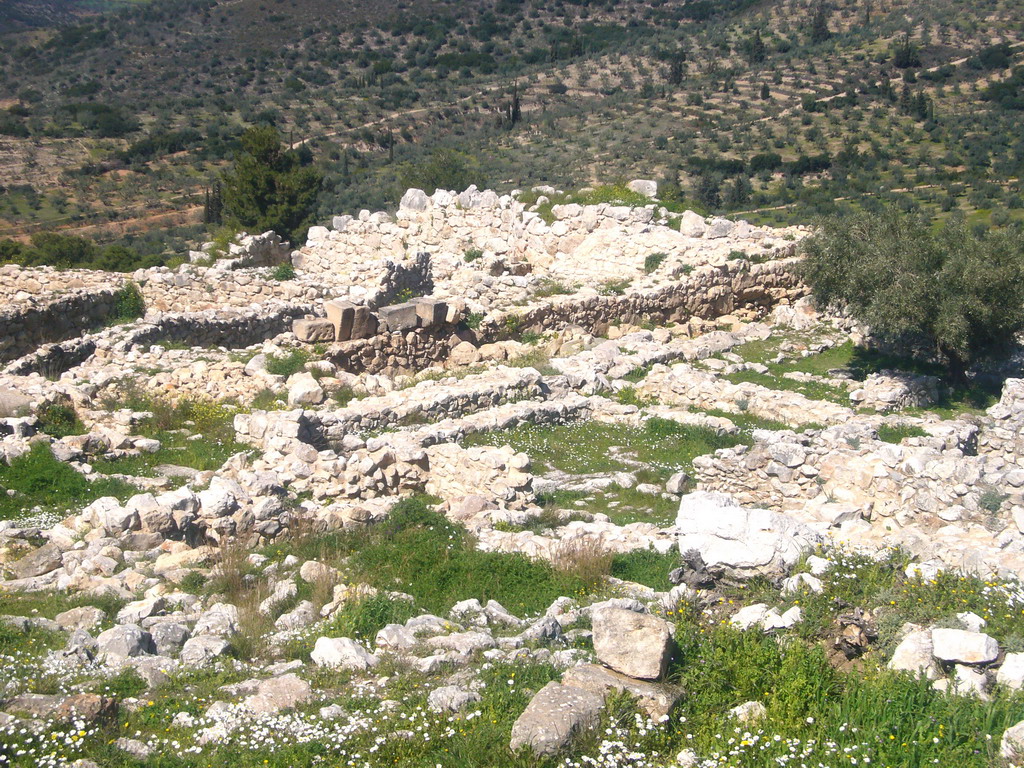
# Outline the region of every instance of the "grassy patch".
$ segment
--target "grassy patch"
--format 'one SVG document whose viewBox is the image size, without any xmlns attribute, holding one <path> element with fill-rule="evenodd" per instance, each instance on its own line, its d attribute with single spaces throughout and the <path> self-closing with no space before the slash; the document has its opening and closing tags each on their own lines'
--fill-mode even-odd
<svg viewBox="0 0 1024 768">
<path fill-rule="evenodd" d="M 568 425 L 550 426 L 523 425 L 507 430 L 469 435 L 465 441 L 466 445 L 511 445 L 515 450 L 526 452 L 539 470 L 556 469 L 574 475 L 628 471 L 635 471 L 642 481 L 663 482 L 673 473 L 691 466 L 693 458 L 747 441 L 743 437 L 717 435 L 714 431 L 706 428 L 685 426 L 666 419 L 651 418 L 640 428 L 586 421 Z"/>
<path fill-rule="evenodd" d="M 184 398 L 174 403 L 146 392 L 135 386 L 127 386 L 120 400 L 104 403 L 106 409 L 128 408 L 153 414 L 136 425 L 136 433 L 161 441 L 161 449 L 154 453 L 113 459 L 97 459 L 91 463 L 97 471 L 106 474 L 113 473 L 142 476 L 152 476 L 156 467 L 162 464 L 173 464 L 200 470 L 218 469 L 231 455 L 251 448 L 235 441 L 233 419 L 238 410 L 231 406 L 207 400 Z"/>
<path fill-rule="evenodd" d="M 848 393 L 844 390 L 815 381 L 798 381 L 770 373 L 765 374 L 750 370 L 745 370 L 730 374 L 724 377 L 733 384 L 748 383 L 756 384 L 770 389 L 796 392 L 810 399 L 833 402 L 842 405 L 849 405 Z"/>
<path fill-rule="evenodd" d="M 850 341 L 810 355 L 781 363 L 770 362 L 786 341 L 809 341 L 809 337 L 799 336 L 794 337 L 776 336 L 739 345 L 732 350 L 746 361 L 766 364 L 769 370 L 768 375 L 745 371 L 728 377 L 731 382 L 749 381 L 773 388 L 799 392 L 813 398 L 848 404 L 848 397 L 845 391 L 824 384 L 798 382 L 783 378 L 783 373 L 798 372 L 824 377 L 834 370 L 845 371 L 858 381 L 863 381 L 871 374 L 892 370 L 937 377 L 945 390 L 939 402 L 934 406 L 924 409 L 905 409 L 906 412 L 930 411 L 948 419 L 966 413 L 980 413 L 998 401 L 1000 384 L 987 381 L 972 382 L 967 385 L 951 386 L 946 369 L 940 365 L 904 356 L 898 356 L 856 346 Z"/>
<path fill-rule="evenodd" d="M 266 369 L 269 374 L 287 377 L 304 370 L 305 366 L 313 357 L 310 352 L 303 349 L 294 349 L 282 355 L 268 355 L 266 359 Z"/>
<path fill-rule="evenodd" d="M 611 567 L 611 575 L 617 578 L 645 585 L 659 591 L 669 591 L 673 586 L 668 578 L 669 573 L 681 564 L 678 553 L 674 551 L 662 554 L 652 550 L 635 550 L 628 553 L 618 554 L 613 557 Z"/>
<path fill-rule="evenodd" d="M 828 663 L 822 645 L 798 640 L 782 643 L 757 631 L 742 632 L 726 625 L 707 622 L 688 611 L 677 622 L 676 637 L 681 647 L 673 670 L 688 692 L 667 728 L 677 740 L 702 754 L 729 751 L 731 765 L 748 767 L 791 763 L 786 754 L 800 754 L 802 764 L 852 765 L 851 754 L 862 764 L 915 768 L 924 764 L 986 767 L 997 763 L 998 734 L 1020 719 L 1021 697 L 998 694 L 988 703 L 969 697 L 950 696 L 933 690 L 930 682 L 869 665 L 851 674 L 837 671 Z M 756 740 L 738 738 L 727 744 L 736 722 L 727 715 L 729 708 L 750 700 L 764 703 L 765 718 L 752 729 L 762 728 L 767 735 Z"/>
<path fill-rule="evenodd" d="M 927 437 L 929 434 L 919 427 L 908 424 L 900 424 L 896 425 L 882 424 L 877 430 L 879 439 L 887 443 L 899 444 L 904 438 L 921 437 Z"/>
<path fill-rule="evenodd" d="M 45 512 L 78 509 L 103 496 L 114 496 L 123 501 L 138 491 L 134 487 L 118 480 L 102 480 L 91 482 L 67 464 L 55 458 L 47 445 L 37 442 L 29 452 L 13 460 L 10 465 L 0 465 L 0 489 L 15 491 L 15 496 L 0 492 L 0 519 L 11 519 L 22 515 L 39 506 Z"/>
<path fill-rule="evenodd" d="M 484 602 L 492 598 L 519 615 L 542 612 L 556 597 L 579 595 L 587 591 L 585 580 L 569 570 L 561 570 L 544 561 L 531 559 L 523 555 L 479 551 L 466 531 L 430 509 L 422 498 L 411 498 L 398 503 L 385 522 L 359 530 L 344 531 L 294 541 L 288 548 L 273 548 L 272 555 L 291 553 L 302 559 L 317 559 L 339 567 L 349 582 L 363 582 L 384 590 L 400 591 L 414 596 L 417 609 L 443 615 L 458 601 L 475 597 Z"/>
</svg>

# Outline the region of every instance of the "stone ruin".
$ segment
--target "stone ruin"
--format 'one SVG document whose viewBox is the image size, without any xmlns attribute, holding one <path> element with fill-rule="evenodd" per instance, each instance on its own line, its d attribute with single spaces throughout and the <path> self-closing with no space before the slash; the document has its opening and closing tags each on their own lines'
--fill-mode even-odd
<svg viewBox="0 0 1024 768">
<path fill-rule="evenodd" d="M 807 549 L 825 542 L 875 552 L 902 545 L 927 572 L 955 568 L 979 574 L 1017 575 L 1024 569 L 1024 379 L 1009 378 L 993 408 L 943 419 L 927 410 L 941 395 L 936 379 L 885 370 L 858 381 L 845 372 L 787 373 L 778 387 L 759 383 L 770 369 L 736 353 L 742 346 L 778 342 L 776 361 L 800 359 L 863 337 L 863 329 L 817 311 L 792 269 L 805 228 L 770 229 L 686 212 L 678 218 L 653 201 L 644 207 L 523 204 L 516 197 L 472 188 L 461 193 L 408 190 L 397 212 L 335 217 L 332 228 L 313 227 L 306 243 L 292 252 L 272 233 L 240 239 L 225 259 L 206 265 L 208 250 L 178 269 L 141 270 L 131 275 L 0 267 L 0 462 L 9 463 L 39 443 L 90 480 L 102 479 L 94 460 L 159 452 L 160 442 L 135 433 L 144 414 L 116 404 L 130 385 L 156 398 L 216 402 L 234 409 L 233 438 L 246 448 L 212 471 L 165 465 L 152 477 L 123 475 L 139 492 L 122 502 L 112 497 L 53 514 L 0 522 L 0 590 L 107 593 L 132 602 L 114 632 L 136 617 L 152 630 L 163 620 L 163 596 L 196 570 L 208 574 L 230 541 L 252 548 L 280 540 L 300 529 L 326 530 L 369 525 L 386 518 L 397 499 L 417 492 L 436 496 L 445 514 L 471 531 L 480 548 L 555 560 L 574 547 L 701 554 L 707 574 L 781 579 Z M 594 723 L 608 688 L 629 690 L 654 717 L 668 711 L 676 695 L 660 684 L 670 642 L 667 625 L 630 596 L 581 609 L 556 608 L 532 625 L 493 605 L 458 605 L 452 619 L 518 626 L 530 642 L 557 635 L 583 614 L 592 620 L 597 665 L 578 665 L 573 650 L 544 657 L 573 669 L 538 693 L 513 729 L 512 742 L 549 755 L 565 743 L 550 727 L 553 717 L 567 733 Z M 507 445 L 474 445 L 472 440 L 526 425 L 600 424 L 640 429 L 654 417 L 721 435 L 749 434 L 750 442 L 702 456 L 661 484 L 641 483 L 633 472 L 574 478 L 535 466 L 532 457 Z M 539 531 L 528 526 L 544 514 L 539 495 L 564 488 L 596 491 L 619 486 L 680 507 L 674 521 L 644 520 L 622 524 L 584 507 Z M 164 663 L 207 663 L 227 647 L 213 627 L 233 625 L 232 605 L 190 612 L 193 638 Z M 438 631 L 432 657 L 410 659 L 424 670 L 498 644 L 487 633 Z M 359 646 L 321 637 L 313 663 L 367 671 L 380 659 Z M 51 404 L 71 405 L 86 427 L 84 434 L 55 438 L 41 432 L 40 415 Z M 147 306 L 144 317 L 107 327 L 117 293 L 130 281 L 139 287 Z M 789 627 L 800 617 L 750 605 L 730 620 L 737 626 Z M 416 628 L 391 625 L 377 637 L 377 654 L 407 647 Z M 302 604 L 276 619 L 277 631 L 294 631 L 320 619 Z M 690 593 L 684 584 L 667 593 L 643 592 L 669 609 Z M 272 363 L 292 354 L 304 361 L 300 370 L 282 376 Z M 290 259 L 296 278 L 275 281 L 272 268 Z M 351 597 L 340 584 L 323 617 Z M 794 390 L 812 384 L 832 394 L 823 400 Z M 909 430 L 896 444 L 881 439 L 887 428 Z M 651 640 L 642 652 L 622 639 L 633 635 Z"/>
</svg>

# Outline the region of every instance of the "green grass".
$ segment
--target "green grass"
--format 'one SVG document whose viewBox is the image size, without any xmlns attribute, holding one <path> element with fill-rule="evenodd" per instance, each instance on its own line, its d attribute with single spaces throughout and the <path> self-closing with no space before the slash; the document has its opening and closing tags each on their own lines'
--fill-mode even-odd
<svg viewBox="0 0 1024 768">
<path fill-rule="evenodd" d="M 903 439 L 915 437 L 927 437 L 929 434 L 919 427 L 908 424 L 900 424 L 896 425 L 882 424 L 877 430 L 879 439 L 887 443 L 899 444 Z"/>
<path fill-rule="evenodd" d="M 268 355 L 266 361 L 266 369 L 269 374 L 287 377 L 304 370 L 305 366 L 313 357 L 311 353 L 302 349 L 294 349 L 283 355 Z"/>
<path fill-rule="evenodd" d="M 849 404 L 848 393 L 844 390 L 814 382 L 798 382 L 783 378 L 786 372 L 799 372 L 826 377 L 831 369 L 847 371 L 855 380 L 864 381 L 868 375 L 886 370 L 894 370 L 937 377 L 945 391 L 936 405 L 926 408 L 903 409 L 905 413 L 934 412 L 946 420 L 964 414 L 979 414 L 998 401 L 1000 386 L 986 381 L 954 386 L 948 381 L 948 372 L 941 365 L 903 356 L 898 356 L 854 346 L 852 340 L 811 355 L 782 363 L 771 362 L 785 341 L 807 341 L 810 337 L 796 336 L 772 336 L 767 339 L 748 342 L 732 349 L 746 361 L 762 363 L 768 366 L 768 375 L 747 371 L 731 375 L 727 378 L 734 383 L 748 381 L 771 388 L 798 392 L 814 399 L 827 400 L 845 405 Z"/>
<path fill-rule="evenodd" d="M 109 411 L 123 407 L 138 411 L 146 411 L 153 414 L 135 426 L 135 433 L 161 441 L 161 447 L 156 453 L 112 459 L 97 459 L 92 462 L 95 469 L 104 474 L 120 474 L 142 476 L 152 476 L 156 467 L 162 464 L 172 464 L 200 470 L 213 470 L 219 468 L 232 455 L 252 448 L 236 442 L 233 421 L 237 408 L 214 401 L 184 398 L 174 403 L 146 392 L 137 386 L 129 384 L 123 388 L 120 400 L 103 403 Z"/>
<path fill-rule="evenodd" d="M 400 501 L 385 522 L 360 530 L 344 531 L 292 542 L 286 547 L 275 547 L 266 553 L 275 556 L 293 553 L 301 559 L 318 559 L 342 568 L 349 583 L 363 582 L 383 590 L 401 591 L 414 596 L 417 609 L 443 615 L 458 601 L 475 597 L 483 602 L 493 598 L 517 615 L 540 613 L 559 595 L 584 595 L 593 585 L 569 570 L 559 570 L 546 561 L 531 559 L 523 555 L 479 551 L 466 531 L 430 509 L 424 500 L 418 497 Z"/>
<path fill-rule="evenodd" d="M 663 482 L 676 471 L 690 468 L 693 458 L 748 441 L 744 437 L 720 435 L 709 429 L 686 426 L 662 418 L 651 418 L 640 428 L 586 421 L 568 425 L 550 426 L 523 425 L 507 430 L 469 435 L 465 441 L 465 445 L 511 445 L 515 450 L 527 453 L 538 470 L 556 469 L 574 475 L 628 471 L 635 471 L 642 482 Z"/>
<path fill-rule="evenodd" d="M 639 583 L 659 591 L 669 591 L 673 586 L 668 578 L 669 573 L 680 565 L 679 554 L 673 550 L 663 555 L 653 550 L 635 550 L 628 553 L 618 554 L 613 557 L 611 568 L 611 576 L 624 580 Z"/>
<path fill-rule="evenodd" d="M 15 491 L 16 495 L 0 494 L 0 519 L 12 519 L 22 516 L 38 506 L 45 512 L 78 509 L 103 496 L 114 496 L 123 501 L 138 491 L 134 487 L 118 480 L 108 479 L 91 482 L 67 464 L 55 458 L 47 445 L 37 442 L 29 452 L 15 459 L 8 465 L 0 465 L 0 489 Z"/>
<path fill-rule="evenodd" d="M 935 692 L 929 680 L 918 680 L 869 665 L 859 672 L 842 673 L 828 663 L 823 646 L 798 640 L 782 643 L 757 631 L 742 632 L 725 625 L 710 624 L 688 610 L 678 621 L 676 637 L 682 647 L 672 669 L 687 693 L 668 726 L 676 744 L 685 744 L 702 754 L 729 750 L 731 765 L 750 768 L 791 762 L 780 760 L 790 749 L 787 739 L 798 739 L 811 750 L 799 764 L 852 765 L 850 755 L 857 755 L 860 763 L 908 768 L 931 764 L 978 767 L 997 765 L 998 734 L 1021 718 L 1022 697 L 998 694 L 989 702 Z M 728 709 L 749 699 L 765 704 L 766 717 L 750 729 L 763 728 L 768 737 L 754 742 L 746 738 L 726 744 L 735 724 L 727 716 Z"/>
<path fill-rule="evenodd" d="M 848 393 L 844 390 L 815 381 L 804 382 L 781 377 L 772 373 L 764 374 L 751 370 L 745 370 L 729 374 L 725 378 L 733 384 L 748 383 L 756 384 L 769 389 L 795 392 L 813 400 L 827 401 L 842 405 L 849 405 Z"/>
</svg>

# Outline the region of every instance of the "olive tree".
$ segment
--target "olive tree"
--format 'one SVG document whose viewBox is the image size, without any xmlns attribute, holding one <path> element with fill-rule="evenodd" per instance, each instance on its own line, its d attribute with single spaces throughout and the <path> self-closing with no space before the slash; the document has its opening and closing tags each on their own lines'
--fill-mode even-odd
<svg viewBox="0 0 1024 768">
<path fill-rule="evenodd" d="M 803 246 L 805 257 L 799 271 L 821 306 L 846 309 L 852 316 L 868 325 L 874 335 L 885 340 L 927 350 L 947 367 L 952 379 L 963 382 L 969 365 L 1007 346 L 1024 327 L 1024 237 L 1019 230 L 1005 229 L 975 234 L 968 229 L 962 217 L 955 217 L 940 226 L 886 207 L 880 213 L 826 218 Z"/>
</svg>

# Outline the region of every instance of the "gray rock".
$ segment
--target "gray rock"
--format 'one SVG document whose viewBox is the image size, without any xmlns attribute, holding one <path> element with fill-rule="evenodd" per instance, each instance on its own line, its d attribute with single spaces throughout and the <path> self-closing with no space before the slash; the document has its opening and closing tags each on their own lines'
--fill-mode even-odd
<svg viewBox="0 0 1024 768">
<path fill-rule="evenodd" d="M 644 679 L 659 679 L 664 675 L 671 655 L 672 641 L 668 622 L 658 617 L 617 608 L 605 608 L 593 613 L 592 620 L 594 650 L 600 662 L 630 677 Z"/>
<path fill-rule="evenodd" d="M 665 486 L 666 492 L 676 495 L 682 495 L 685 491 L 686 485 L 690 479 L 688 474 L 683 471 L 679 471 L 670 476 Z"/>
<path fill-rule="evenodd" d="M 61 567 L 62 563 L 62 551 L 54 543 L 47 543 L 14 562 L 10 567 L 16 578 L 20 579 L 36 577 L 49 573 Z"/>
<path fill-rule="evenodd" d="M 237 633 L 239 624 L 238 608 L 230 603 L 216 603 L 199 617 L 193 629 L 193 634 L 198 635 L 208 634 L 213 635 L 229 636 Z"/>
<path fill-rule="evenodd" d="M 65 611 L 56 615 L 54 620 L 61 629 L 72 631 L 77 629 L 90 630 L 99 625 L 106 617 L 105 611 L 93 606 L 82 606 Z"/>
<path fill-rule="evenodd" d="M 1016 762 L 1024 759 L 1024 720 L 1005 730 L 1000 744 L 1000 754 L 1009 761 Z"/>
<path fill-rule="evenodd" d="M 449 635 L 432 637 L 426 641 L 430 647 L 455 651 L 461 655 L 467 656 L 477 651 L 487 650 L 496 647 L 496 642 L 492 636 L 484 632 L 472 631 L 454 633 Z"/>
<path fill-rule="evenodd" d="M 113 742 L 115 747 L 125 752 L 132 757 L 138 760 L 146 760 L 152 753 L 152 749 L 146 744 L 140 740 L 124 737 L 120 737 Z"/>
<path fill-rule="evenodd" d="M 910 631 L 902 640 L 895 650 L 892 657 L 888 663 L 890 669 L 898 671 L 908 671 L 918 675 L 923 675 L 931 679 L 935 679 L 940 675 L 934 660 L 933 653 L 932 634 L 930 630 Z"/>
<path fill-rule="evenodd" d="M 375 667 L 379 663 L 379 659 L 371 654 L 356 641 L 345 637 L 337 638 L 319 637 L 311 654 L 312 661 L 318 666 L 346 669 L 356 671 L 366 671 Z"/>
<path fill-rule="evenodd" d="M 562 638 L 562 626 L 555 617 L 545 616 L 536 621 L 519 636 L 525 642 L 539 642 L 543 643 L 552 642 L 556 642 Z"/>
<path fill-rule="evenodd" d="M 178 652 L 189 638 L 190 633 L 187 627 L 183 624 L 171 621 L 159 621 L 149 628 L 157 653 L 161 655 L 169 655 Z"/>
<path fill-rule="evenodd" d="M 101 658 L 110 661 L 153 653 L 155 649 L 151 635 L 136 624 L 126 624 L 116 626 L 103 632 L 96 638 L 97 646 L 97 655 Z"/>
<path fill-rule="evenodd" d="M 259 682 L 254 694 L 247 697 L 243 700 L 243 704 L 257 715 L 271 714 L 294 707 L 308 701 L 312 698 L 312 689 L 309 684 L 294 674 L 286 674 Z"/>
<path fill-rule="evenodd" d="M 775 577 L 787 574 L 805 550 L 812 549 L 822 537 L 809 527 L 791 518 L 773 511 L 740 507 L 733 498 L 724 494 L 700 491 L 682 497 L 676 523 L 679 533 L 678 546 L 682 555 L 692 550 L 698 552 L 709 570 L 719 570 L 734 578 L 748 578 L 758 575 Z"/>
<path fill-rule="evenodd" d="M 179 661 L 186 666 L 203 667 L 228 650 L 229 644 L 223 637 L 212 635 L 198 635 L 187 640 L 184 644 L 179 655 Z"/>
<path fill-rule="evenodd" d="M 649 198 L 656 198 L 658 190 L 658 182 L 651 180 L 639 179 L 635 179 L 628 182 L 627 187 L 632 191 Z"/>
<path fill-rule="evenodd" d="M 482 699 L 478 693 L 466 690 L 457 686 L 443 686 L 432 691 L 428 696 L 428 707 L 434 712 L 458 712 L 470 704 L 478 702 Z"/>
<path fill-rule="evenodd" d="M 411 302 L 406 302 L 384 307 L 378 309 L 378 317 L 383 330 L 391 333 L 402 332 L 416 328 L 419 324 L 419 314 L 416 303 Z"/>
<path fill-rule="evenodd" d="M 600 714 L 604 706 L 604 698 L 600 695 L 583 689 L 550 681 L 534 697 L 514 724 L 511 733 L 510 747 L 514 752 L 527 746 L 536 756 L 552 756 L 566 748 L 574 737 L 583 731 L 595 728 L 600 724 Z"/>
<path fill-rule="evenodd" d="M 430 206 L 430 199 L 422 189 L 410 188 L 405 192 L 400 201 L 400 209 L 404 209 L 412 211 L 424 211 Z"/>
<path fill-rule="evenodd" d="M 164 610 L 164 602 L 162 598 L 155 597 L 131 602 L 127 604 L 118 612 L 116 620 L 118 624 L 140 624 L 145 619 L 158 614 Z"/>
<path fill-rule="evenodd" d="M 636 697 L 638 705 L 657 723 L 663 716 L 667 716 L 682 694 L 680 689 L 668 685 L 638 680 L 595 664 L 583 664 L 568 669 L 562 677 L 562 683 L 593 692 L 605 697 L 609 691 L 626 692 Z"/>
<path fill-rule="evenodd" d="M 987 634 L 962 630 L 945 628 L 936 628 L 931 631 L 934 658 L 947 662 L 957 662 L 965 664 L 986 664 L 996 660 L 999 653 L 999 646 L 997 641 Z"/>
</svg>

